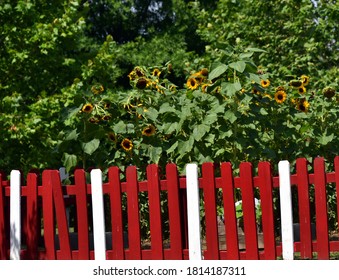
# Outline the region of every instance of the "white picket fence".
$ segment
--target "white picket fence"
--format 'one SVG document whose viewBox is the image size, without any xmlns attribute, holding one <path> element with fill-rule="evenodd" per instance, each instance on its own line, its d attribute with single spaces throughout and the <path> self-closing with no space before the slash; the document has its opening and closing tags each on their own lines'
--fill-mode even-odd
<svg viewBox="0 0 339 280">
<path fill-rule="evenodd" d="M 186 167 L 187 202 L 189 254 L 189 260 L 202 260 L 202 240 L 200 234 L 200 217 L 198 183 L 198 165 L 189 163 Z M 290 165 L 288 161 L 282 161 L 279 163 L 280 197 L 281 227 L 282 237 L 282 256 L 284 260 L 292 260 L 294 256 L 293 224 L 292 207 L 290 173 Z M 94 243 L 94 254 L 95 260 L 106 260 L 105 230 L 104 215 L 102 171 L 98 169 L 91 170 L 90 176 L 92 188 L 92 206 Z M 21 238 L 20 193 L 21 185 L 20 178 L 21 174 L 18 170 L 13 170 L 10 175 L 10 259 L 15 260 L 20 260 Z M 60 172 L 61 179 L 67 178 L 67 175 L 62 168 Z"/>
</svg>

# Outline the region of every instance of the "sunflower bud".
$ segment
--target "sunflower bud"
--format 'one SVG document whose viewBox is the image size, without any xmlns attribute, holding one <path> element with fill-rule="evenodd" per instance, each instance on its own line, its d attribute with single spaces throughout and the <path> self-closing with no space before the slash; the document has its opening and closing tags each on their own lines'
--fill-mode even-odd
<svg viewBox="0 0 339 280">
<path fill-rule="evenodd" d="M 335 89 L 331 87 L 325 87 L 322 92 L 323 92 L 323 95 L 327 98 L 332 98 L 335 94 Z"/>
<path fill-rule="evenodd" d="M 291 80 L 289 84 L 290 86 L 299 88 L 300 87 L 303 85 L 302 81 L 298 80 Z"/>
</svg>

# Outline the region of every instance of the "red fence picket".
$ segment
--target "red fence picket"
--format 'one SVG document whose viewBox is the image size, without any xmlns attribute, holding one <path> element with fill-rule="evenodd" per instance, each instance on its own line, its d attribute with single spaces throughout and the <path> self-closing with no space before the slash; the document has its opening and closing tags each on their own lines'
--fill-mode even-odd
<svg viewBox="0 0 339 280">
<path fill-rule="evenodd" d="M 203 252 L 204 259 L 276 259 L 282 252 L 279 237 L 279 218 L 277 190 L 279 186 L 279 177 L 273 175 L 271 165 L 267 162 L 259 162 L 256 175 L 252 163 L 244 162 L 239 165 L 239 175 L 234 175 L 231 163 L 226 162 L 219 164 L 206 163 L 201 166 L 201 177 L 199 183 L 204 220 L 202 224 L 205 228 Z M 109 167 L 106 181 L 103 185 L 103 191 L 109 209 L 106 213 L 111 232 L 110 238 L 111 248 L 106 249 L 106 259 L 188 259 L 187 225 L 186 184 L 185 177 L 180 177 L 175 164 L 167 164 L 165 174 L 160 174 L 158 166 L 153 164 L 147 167 L 145 181 L 138 180 L 136 166 L 128 166 L 124 174 L 116 167 Z M 38 173 L 28 173 L 26 185 L 22 186 L 23 242 L 21 259 L 93 259 L 91 212 L 91 185 L 86 182 L 86 171 L 79 169 L 74 172 L 74 184 L 62 186 L 58 170 L 43 170 L 40 183 Z M 316 158 L 312 166 L 303 158 L 296 160 L 296 173 L 291 175 L 291 183 L 297 197 L 293 199 L 295 215 L 300 226 L 300 240 L 296 240 L 294 244 L 295 252 L 299 252 L 302 259 L 313 258 L 315 252 L 318 259 L 330 259 L 330 252 L 339 252 L 339 241 L 329 239 L 328 194 L 328 184 L 336 185 L 331 190 L 339 194 L 339 156 L 334 159 L 334 172 L 326 172 L 324 158 Z M 5 178 L 4 174 L 0 174 L 0 259 L 9 259 L 9 206 L 10 184 Z M 142 242 L 142 235 L 140 223 L 141 212 L 140 193 L 148 204 L 150 239 L 147 248 Z M 244 235 L 240 235 L 235 206 L 237 199 L 242 199 Z M 254 198 L 260 199 L 262 231 L 258 231 L 256 208 Z M 166 223 L 169 230 L 169 238 L 165 246 L 163 230 Z M 222 207 L 224 225 L 220 225 L 219 211 Z M 339 196 L 336 195 L 337 213 L 339 213 Z M 65 214 L 68 207 L 72 209 L 69 217 Z M 168 213 L 168 220 L 164 221 L 164 212 Z M 225 240 L 224 249 L 221 245 L 221 240 Z M 121 180 L 121 174 L 125 176 L 125 181 Z M 315 191 L 311 200 L 311 189 Z M 314 224 L 316 237 L 312 233 Z M 313 167 L 313 172 L 308 171 L 309 167 Z"/>
</svg>

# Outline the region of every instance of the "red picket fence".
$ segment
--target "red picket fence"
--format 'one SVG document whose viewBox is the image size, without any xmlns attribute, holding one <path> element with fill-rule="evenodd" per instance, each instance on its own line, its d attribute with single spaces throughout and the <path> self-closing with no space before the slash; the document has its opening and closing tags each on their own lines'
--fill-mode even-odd
<svg viewBox="0 0 339 280">
<path fill-rule="evenodd" d="M 239 175 L 234 176 L 231 163 L 226 162 L 219 165 L 208 163 L 202 164 L 199 182 L 204 217 L 202 224 L 204 231 L 203 259 L 275 259 L 281 255 L 282 249 L 279 239 L 279 210 L 278 199 L 279 177 L 274 175 L 270 163 L 261 161 L 257 167 L 257 174 L 254 174 L 252 163 L 242 162 L 239 167 Z M 106 214 L 109 218 L 111 231 L 109 238 L 112 246 L 106 250 L 106 259 L 188 259 L 187 220 L 186 193 L 186 178 L 179 175 L 175 164 L 167 164 L 165 174 L 160 173 L 157 165 L 149 165 L 146 170 L 147 178 L 143 181 L 138 181 L 136 166 L 128 166 L 124 175 L 126 179 L 122 180 L 119 168 L 115 167 L 109 168 L 106 181 L 103 185 L 103 191 L 109 205 Z M 79 169 L 75 171 L 72 185 L 61 185 L 58 170 L 44 170 L 41 177 L 36 173 L 29 173 L 21 188 L 22 204 L 22 242 L 21 259 L 94 259 L 94 252 L 90 245 L 91 241 L 91 229 L 90 204 L 91 186 L 86 180 L 86 174 L 84 170 Z M 294 242 L 295 252 L 300 252 L 301 258 L 312 258 L 315 252 L 318 259 L 329 259 L 330 252 L 339 252 L 339 241 L 330 239 L 328 223 L 327 188 L 335 183 L 335 194 L 339 193 L 339 157 L 335 157 L 334 172 L 326 172 L 323 158 L 315 158 L 312 174 L 308 170 L 309 166 L 305 158 L 297 159 L 295 173 L 291 175 L 291 182 L 297 198 L 295 209 L 300 226 L 300 241 Z M 2 173 L 0 179 L 0 259 L 9 259 L 9 199 L 10 191 L 9 182 Z M 150 246 L 145 247 L 143 243 L 140 224 L 141 206 L 139 202 L 140 193 L 147 193 L 150 237 Z M 242 200 L 244 231 L 244 236 L 239 235 L 235 208 L 236 196 Z M 261 214 L 262 232 L 258 233 L 258 229 L 254 201 L 255 196 L 261 200 Z M 222 208 L 224 213 L 224 225 L 218 224 L 218 209 Z M 169 235 L 168 242 L 164 242 L 163 229 L 168 222 Z M 76 234 L 69 234 L 69 219 L 74 220 L 74 230 Z M 311 224 L 315 222 L 316 232 L 316 239 L 312 241 Z M 77 249 L 72 244 L 72 235 L 76 235 Z M 66 208 L 73 209 L 69 218 L 66 214 Z M 339 211 L 338 195 L 336 196 L 337 208 L 337 219 Z M 168 213 L 168 221 L 164 221 L 163 212 Z M 310 188 L 314 188 L 314 197 L 310 197 Z M 226 235 L 220 234 L 221 226 Z M 240 241 L 244 243 L 243 247 L 239 246 Z M 220 244 L 220 240 L 225 240 L 224 244 Z M 262 245 L 258 245 L 260 237 Z"/>
</svg>

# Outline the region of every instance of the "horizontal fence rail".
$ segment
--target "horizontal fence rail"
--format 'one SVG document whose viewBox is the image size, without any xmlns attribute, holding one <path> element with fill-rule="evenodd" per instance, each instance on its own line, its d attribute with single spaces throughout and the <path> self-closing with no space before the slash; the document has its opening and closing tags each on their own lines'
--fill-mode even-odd
<svg viewBox="0 0 339 280">
<path fill-rule="evenodd" d="M 185 176 L 179 176 L 176 164 L 168 164 L 163 175 L 155 163 L 148 166 L 143 180 L 138 179 L 138 167 L 128 166 L 123 174 L 118 167 L 110 167 L 105 175 L 97 168 L 88 173 L 78 168 L 70 178 L 62 169 L 28 173 L 25 178 L 19 171 L 13 170 L 9 177 L 0 172 L 0 259 L 67 259 L 114 259 L 118 260 L 167 259 L 215 260 L 220 259 L 294 259 L 296 255 L 303 259 L 329 259 L 332 252 L 339 252 L 338 229 L 329 228 L 329 199 L 336 208 L 331 212 L 338 225 L 339 157 L 335 158 L 333 163 L 327 163 L 334 168 L 331 172 L 326 171 L 324 159 L 319 157 L 311 164 L 301 157 L 292 165 L 286 161 L 280 162 L 276 170 L 267 162 L 260 162 L 255 166 L 248 162 L 242 162 L 236 172 L 228 161 L 220 164 L 204 163 L 200 168 L 195 164 L 187 164 Z M 63 184 L 65 179 L 72 183 Z"/>
</svg>

